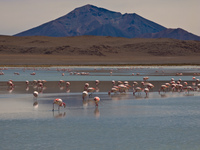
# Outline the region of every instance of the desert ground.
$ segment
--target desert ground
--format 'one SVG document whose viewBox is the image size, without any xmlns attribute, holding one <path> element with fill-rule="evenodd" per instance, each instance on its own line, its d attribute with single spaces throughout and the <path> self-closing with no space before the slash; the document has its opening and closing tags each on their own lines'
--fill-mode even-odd
<svg viewBox="0 0 200 150">
<path fill-rule="evenodd" d="M 56 65 L 200 65 L 200 41 L 191 41 L 171 39 L 131 39 L 116 37 L 87 36 L 71 37 L 49 37 L 35 36 L 27 37 L 5 36 L 0 36 L 0 66 L 9 65 L 45 65 L 49 66 Z"/>
</svg>

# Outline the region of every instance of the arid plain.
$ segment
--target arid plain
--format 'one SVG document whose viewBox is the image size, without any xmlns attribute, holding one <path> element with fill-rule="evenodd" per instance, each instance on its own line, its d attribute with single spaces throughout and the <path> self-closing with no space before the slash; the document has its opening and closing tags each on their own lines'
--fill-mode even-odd
<svg viewBox="0 0 200 150">
<path fill-rule="evenodd" d="M 19 37 L 13 36 L 0 36 L 0 66 L 7 65 L 66 65 L 200 65 L 200 41 L 191 41 L 171 39 L 148 39 L 132 38 L 132 39 L 116 37 L 90 36 L 66 37 L 54 37 L 32 36 Z"/>
</svg>

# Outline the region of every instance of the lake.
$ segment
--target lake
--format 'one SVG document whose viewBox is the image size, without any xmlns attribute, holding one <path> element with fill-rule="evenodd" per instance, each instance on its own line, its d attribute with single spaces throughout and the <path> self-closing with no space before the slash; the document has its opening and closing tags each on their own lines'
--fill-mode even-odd
<svg viewBox="0 0 200 150">
<path fill-rule="evenodd" d="M 174 78 L 176 81 L 181 78 L 181 83 L 186 81 L 193 86 L 191 82 L 195 82 L 193 77 L 199 78 L 199 66 L 168 67 L 149 67 L 139 66 L 137 67 L 60 67 L 38 68 L 3 68 L 1 69 L 4 74 L 0 76 L 0 129 L 1 136 L 0 143 L 0 149 L 4 150 L 11 149 L 24 149 L 28 150 L 37 149 L 52 150 L 57 149 L 62 150 L 66 149 L 71 150 L 79 149 L 83 150 L 94 149 L 94 150 L 105 149 L 122 150 L 120 149 L 133 150 L 200 150 L 200 93 L 198 90 L 189 92 L 185 91 L 168 91 L 159 93 L 158 90 L 160 85 Z M 144 92 L 134 94 L 131 87 L 127 93 L 119 93 L 108 95 L 108 91 L 112 86 L 111 81 L 128 81 L 132 87 L 132 81 L 142 82 L 144 76 L 148 76 L 150 81 L 156 86 L 146 96 Z M 38 98 L 33 97 L 32 91 L 36 90 L 33 85 L 29 85 L 29 90 L 26 90 L 25 80 L 34 81 L 32 80 L 46 80 L 46 88 L 43 92 L 39 93 Z M 91 86 L 95 86 L 94 81 L 100 79 L 99 91 L 95 91 L 91 96 L 84 100 L 82 98 L 82 90 L 85 82 L 89 82 Z M 66 104 L 66 108 L 61 108 L 59 112 L 56 105 L 55 111 L 52 111 L 52 103 L 55 98 L 61 98 Z M 70 91 L 66 91 L 65 84 L 62 89 L 58 84 L 59 80 L 71 81 Z M 6 82 L 11 79 L 15 85 L 12 91 L 9 91 Z M 95 105 L 93 99 L 97 95 L 101 99 L 97 108 Z M 84 72 L 90 74 L 84 75 L 79 75 Z M 36 75 L 29 74 L 36 71 Z M 180 76 L 175 73 L 184 73 Z M 13 74 L 19 72 L 20 75 Z"/>
</svg>

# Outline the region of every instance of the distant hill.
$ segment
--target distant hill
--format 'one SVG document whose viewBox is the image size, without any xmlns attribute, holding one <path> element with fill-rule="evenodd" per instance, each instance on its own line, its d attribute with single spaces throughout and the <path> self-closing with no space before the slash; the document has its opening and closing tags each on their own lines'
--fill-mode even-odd
<svg viewBox="0 0 200 150">
<path fill-rule="evenodd" d="M 124 55 L 128 57 L 137 56 L 145 56 L 143 55 L 155 56 L 200 56 L 200 41 L 192 41 L 190 40 L 186 41 L 174 39 L 160 38 L 161 39 L 139 38 L 130 38 L 132 39 L 119 37 L 101 36 L 85 36 L 63 37 L 27 36 L 17 37 L 19 36 L 0 36 L 0 54 L 43 54 L 52 55 L 50 54 L 56 55 L 81 56 L 85 55 L 90 56 L 110 56 L 114 57 L 119 58 Z"/>
<path fill-rule="evenodd" d="M 118 12 L 111 11 L 106 9 L 97 7 L 92 5 L 86 5 L 75 9 L 69 13 L 57 19 L 28 30 L 17 34 L 14 36 L 49 36 L 54 37 L 77 36 L 87 35 L 104 36 L 120 37 L 133 38 L 137 37 L 148 38 L 171 38 L 183 40 L 200 40 L 200 37 L 187 32 L 182 29 L 168 29 L 165 27 L 156 23 L 146 19 L 140 16 L 135 13 L 129 14 L 122 14 Z"/>
<path fill-rule="evenodd" d="M 137 36 L 140 38 L 171 38 L 175 39 L 188 40 L 196 40 L 200 41 L 200 37 L 186 31 L 180 28 L 176 28 L 178 29 L 168 29 L 155 33 L 149 33 Z"/>
<path fill-rule="evenodd" d="M 165 38 L 160 38 L 156 39 L 152 38 L 124 38 L 120 37 L 100 36 L 90 36 L 86 36 L 63 37 L 34 36 L 0 36 L 0 65 L 4 65 L 9 64 L 13 65 L 20 64 L 18 65 L 25 64 L 23 65 L 31 64 L 35 65 L 39 64 L 56 65 L 63 65 L 76 64 L 81 65 L 85 64 L 89 65 L 94 64 L 148 64 L 195 64 L 193 65 L 200 64 L 200 41 L 188 40 L 181 40 Z"/>
</svg>

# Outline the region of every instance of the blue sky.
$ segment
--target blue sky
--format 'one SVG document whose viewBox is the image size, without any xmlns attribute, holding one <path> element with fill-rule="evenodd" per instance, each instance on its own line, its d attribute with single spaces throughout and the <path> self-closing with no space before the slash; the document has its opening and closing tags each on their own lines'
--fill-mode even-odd
<svg viewBox="0 0 200 150">
<path fill-rule="evenodd" d="M 32 28 L 60 17 L 65 15 L 74 9 L 82 6 L 87 4 L 91 4 L 96 6 L 101 7 L 114 11 L 123 13 L 136 13 L 141 16 L 152 21 L 164 26 L 168 28 L 181 28 L 196 35 L 200 36 L 200 16 L 199 18 L 200 10 L 200 0 L 0 0 L 0 35 L 12 35 Z"/>
</svg>

